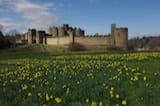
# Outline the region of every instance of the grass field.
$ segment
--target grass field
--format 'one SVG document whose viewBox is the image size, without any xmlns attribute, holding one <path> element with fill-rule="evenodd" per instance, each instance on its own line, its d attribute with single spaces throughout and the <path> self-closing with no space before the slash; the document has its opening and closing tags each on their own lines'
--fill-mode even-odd
<svg viewBox="0 0 160 106">
<path fill-rule="evenodd" d="M 0 56 L 0 105 L 7 106 L 71 106 L 137 106 L 160 106 L 160 83 L 159 85 L 160 77 L 160 52 L 116 52 L 114 51 L 110 52 L 106 51 L 100 52 L 69 52 L 61 50 L 60 49 L 58 53 L 53 51 L 45 52 L 47 48 L 40 47 L 41 51 L 33 49 L 27 48 L 16 49 L 1 51 Z"/>
</svg>

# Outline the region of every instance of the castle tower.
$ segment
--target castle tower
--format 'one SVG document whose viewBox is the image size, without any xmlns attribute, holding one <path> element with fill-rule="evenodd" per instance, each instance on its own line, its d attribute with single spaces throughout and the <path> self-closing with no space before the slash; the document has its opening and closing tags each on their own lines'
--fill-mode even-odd
<svg viewBox="0 0 160 106">
<path fill-rule="evenodd" d="M 69 28 L 68 32 L 70 39 L 70 41 L 71 43 L 75 43 L 75 30 L 74 30 L 71 28 Z"/>
<path fill-rule="evenodd" d="M 111 24 L 111 30 L 110 41 L 110 45 L 111 47 L 115 47 L 115 36 L 116 24 Z"/>
<path fill-rule="evenodd" d="M 75 32 L 75 36 L 80 37 L 81 35 L 81 29 L 79 28 L 77 29 L 76 27 Z"/>
<path fill-rule="evenodd" d="M 47 37 L 45 31 L 44 33 L 43 40 L 43 44 L 47 44 Z"/>
<path fill-rule="evenodd" d="M 50 27 L 49 30 L 49 35 L 50 33 L 53 37 L 57 37 L 58 35 L 58 28 L 56 27 Z"/>
<path fill-rule="evenodd" d="M 63 24 L 63 27 L 65 31 L 68 31 L 69 29 L 69 25 L 67 24 Z"/>
<path fill-rule="evenodd" d="M 32 30 L 30 28 L 27 33 L 28 39 L 28 44 L 32 44 L 33 42 Z"/>
<path fill-rule="evenodd" d="M 25 33 L 25 40 L 28 40 L 28 33 L 29 32 Z"/>
<path fill-rule="evenodd" d="M 86 36 L 85 35 L 85 31 L 80 28 L 76 29 L 78 28 L 73 29 L 75 30 L 75 36 L 80 37 Z"/>
<path fill-rule="evenodd" d="M 68 35 L 69 25 L 68 24 L 63 24 L 64 32 L 64 36 L 70 36 Z"/>
<path fill-rule="evenodd" d="M 41 36 L 39 31 L 36 31 L 36 43 L 39 44 L 40 44 L 40 40 Z"/>
<path fill-rule="evenodd" d="M 116 47 L 121 49 L 126 50 L 128 45 L 128 28 L 117 28 L 114 33 L 115 33 L 115 45 Z"/>
<path fill-rule="evenodd" d="M 28 38 L 28 44 L 33 44 L 36 40 L 35 41 L 36 37 L 36 30 L 34 29 L 29 29 L 27 34 Z"/>
<path fill-rule="evenodd" d="M 43 38 L 45 38 L 45 35 L 46 37 L 45 31 L 36 31 L 36 43 L 38 44 L 42 44 L 43 42 Z"/>
<path fill-rule="evenodd" d="M 65 32 L 63 27 L 58 27 L 58 36 L 60 37 L 64 37 L 65 36 Z"/>
<path fill-rule="evenodd" d="M 116 28 L 116 24 L 111 24 L 111 32 L 113 36 L 114 34 L 114 32 Z"/>
<path fill-rule="evenodd" d="M 83 36 L 85 36 L 85 31 L 83 30 L 81 30 L 81 36 L 85 37 Z"/>
</svg>

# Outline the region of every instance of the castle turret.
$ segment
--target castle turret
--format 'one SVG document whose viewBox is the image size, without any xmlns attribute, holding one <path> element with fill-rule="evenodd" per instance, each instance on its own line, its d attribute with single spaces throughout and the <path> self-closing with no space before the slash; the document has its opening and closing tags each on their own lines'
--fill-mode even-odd
<svg viewBox="0 0 160 106">
<path fill-rule="evenodd" d="M 53 37 L 57 37 L 58 35 L 58 28 L 56 27 L 50 27 L 49 30 L 49 34 L 53 36 Z"/>
<path fill-rule="evenodd" d="M 32 31 L 30 28 L 27 33 L 28 43 L 28 44 L 32 44 L 33 43 L 32 40 L 33 40 Z"/>
<path fill-rule="evenodd" d="M 69 28 L 68 32 L 70 39 L 70 41 L 71 43 L 75 43 L 75 30 L 71 28 Z"/>
<path fill-rule="evenodd" d="M 28 38 L 28 44 L 33 44 L 35 42 L 36 34 L 36 30 L 34 29 L 29 29 L 27 34 Z"/>
<path fill-rule="evenodd" d="M 63 24 L 64 32 L 64 36 L 70 36 L 68 35 L 69 25 L 68 24 Z"/>
<path fill-rule="evenodd" d="M 127 49 L 128 41 L 128 28 L 116 28 L 116 24 L 111 24 L 111 28 L 110 41 L 110 46 L 113 47 L 121 49 Z"/>
<path fill-rule="evenodd" d="M 116 28 L 116 24 L 111 24 L 111 32 L 113 36 L 114 34 L 114 32 Z"/>
<path fill-rule="evenodd" d="M 128 28 L 117 28 L 115 31 L 115 46 L 118 48 L 126 50 L 128 45 Z"/>
<path fill-rule="evenodd" d="M 79 28 L 77 29 L 76 27 L 75 31 L 75 35 L 79 37 L 81 36 L 81 29 Z"/>
<path fill-rule="evenodd" d="M 67 24 L 63 24 L 63 27 L 65 31 L 68 31 L 69 29 L 69 25 Z"/>
<path fill-rule="evenodd" d="M 58 36 L 61 37 L 65 36 L 65 31 L 63 27 L 58 27 Z"/>
<path fill-rule="evenodd" d="M 75 36 L 80 37 L 81 35 L 81 37 L 85 36 L 85 31 L 80 28 L 76 29 L 78 28 L 75 28 Z"/>
<path fill-rule="evenodd" d="M 83 36 L 85 36 L 85 31 L 83 30 L 81 30 L 81 36 L 85 37 Z"/>
<path fill-rule="evenodd" d="M 44 33 L 43 40 L 43 44 L 47 44 L 47 38 L 46 33 Z"/>
<path fill-rule="evenodd" d="M 46 34 L 45 34 L 45 31 L 36 31 L 36 42 L 37 44 L 43 44 L 43 42 L 46 42 L 42 40 L 45 38 Z M 45 44 L 45 43 L 44 43 Z"/>
<path fill-rule="evenodd" d="M 36 42 L 38 45 L 41 41 L 40 42 L 41 36 L 39 31 L 36 31 Z"/>
<path fill-rule="evenodd" d="M 115 47 L 115 36 L 116 24 L 111 24 L 111 30 L 110 41 L 110 45 L 111 47 Z"/>
<path fill-rule="evenodd" d="M 25 33 L 25 40 L 28 40 L 28 33 L 29 32 Z"/>
</svg>

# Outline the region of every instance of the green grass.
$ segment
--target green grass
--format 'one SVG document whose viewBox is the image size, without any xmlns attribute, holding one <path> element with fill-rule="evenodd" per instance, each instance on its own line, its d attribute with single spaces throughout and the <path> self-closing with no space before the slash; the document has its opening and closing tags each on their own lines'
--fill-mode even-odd
<svg viewBox="0 0 160 106">
<path fill-rule="evenodd" d="M 88 51 L 72 52 L 62 48 L 54 48 L 41 45 L 31 45 L 33 46 L 22 47 L 0 51 L 0 104 L 3 104 L 3 106 L 20 105 L 29 106 L 27 105 L 40 106 L 44 105 L 51 106 L 88 106 L 96 104 L 98 106 L 101 102 L 105 106 L 116 106 L 117 103 L 119 106 L 123 106 L 122 101 L 126 101 L 127 106 L 160 106 L 160 95 L 159 91 L 160 87 L 159 83 L 160 79 L 160 52 L 135 52 L 113 51 L 101 50 L 103 51 Z M 59 104 L 54 98 L 58 98 L 62 100 Z M 117 94 L 119 97 L 115 98 Z"/>
</svg>

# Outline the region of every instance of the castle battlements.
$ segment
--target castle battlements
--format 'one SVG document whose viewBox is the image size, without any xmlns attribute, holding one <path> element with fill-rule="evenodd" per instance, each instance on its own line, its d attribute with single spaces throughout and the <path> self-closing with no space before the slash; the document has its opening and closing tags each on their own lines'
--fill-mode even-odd
<svg viewBox="0 0 160 106">
<path fill-rule="evenodd" d="M 50 32 L 48 33 L 54 37 L 58 37 L 69 36 L 70 31 L 71 32 L 75 33 L 75 36 L 84 36 L 85 35 L 85 31 L 80 28 L 75 28 L 71 27 L 67 24 L 63 24 L 63 26 L 55 27 L 57 26 L 50 27 L 48 32 Z"/>
</svg>

